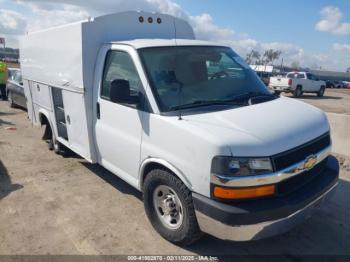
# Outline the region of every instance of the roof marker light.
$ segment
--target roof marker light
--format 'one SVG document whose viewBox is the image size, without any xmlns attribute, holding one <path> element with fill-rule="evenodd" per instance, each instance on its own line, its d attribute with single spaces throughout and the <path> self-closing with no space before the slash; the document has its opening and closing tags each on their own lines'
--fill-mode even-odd
<svg viewBox="0 0 350 262">
<path fill-rule="evenodd" d="M 142 23 L 144 22 L 144 17 L 142 16 L 139 17 L 139 22 Z"/>
<path fill-rule="evenodd" d="M 160 17 L 157 18 L 157 23 L 160 24 L 161 24 L 162 21 Z"/>
<path fill-rule="evenodd" d="M 148 17 L 148 22 L 151 23 L 153 22 L 153 18 L 152 17 Z"/>
</svg>

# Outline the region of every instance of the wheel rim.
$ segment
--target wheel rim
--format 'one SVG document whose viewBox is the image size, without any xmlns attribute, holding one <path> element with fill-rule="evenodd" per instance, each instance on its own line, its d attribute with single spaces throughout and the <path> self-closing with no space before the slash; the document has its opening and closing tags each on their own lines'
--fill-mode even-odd
<svg viewBox="0 0 350 262">
<path fill-rule="evenodd" d="M 181 201 L 176 193 L 173 189 L 169 187 L 164 185 L 160 185 L 154 190 L 153 197 L 153 202 L 156 213 L 159 219 L 163 225 L 169 229 L 174 230 L 178 229 L 182 225 L 183 219 L 183 207 Z"/>
</svg>

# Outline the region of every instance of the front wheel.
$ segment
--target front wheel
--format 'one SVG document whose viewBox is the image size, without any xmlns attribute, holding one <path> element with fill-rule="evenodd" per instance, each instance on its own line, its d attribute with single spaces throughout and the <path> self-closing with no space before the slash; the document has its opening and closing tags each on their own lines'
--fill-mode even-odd
<svg viewBox="0 0 350 262">
<path fill-rule="evenodd" d="M 156 231 L 164 238 L 169 241 L 179 245 L 188 245 L 194 242 L 200 238 L 201 234 L 195 214 L 195 212 L 191 192 L 181 181 L 172 174 L 166 170 L 160 169 L 154 169 L 146 177 L 143 188 L 144 204 L 145 210 L 149 220 Z"/>
<path fill-rule="evenodd" d="M 317 93 L 318 98 L 319 97 L 323 97 L 325 91 L 325 87 L 322 86 L 318 92 Z"/>
</svg>

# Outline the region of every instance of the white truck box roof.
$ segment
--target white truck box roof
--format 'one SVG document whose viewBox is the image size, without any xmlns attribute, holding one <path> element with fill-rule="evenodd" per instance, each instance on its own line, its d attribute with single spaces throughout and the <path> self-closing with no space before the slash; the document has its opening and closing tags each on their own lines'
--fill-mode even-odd
<svg viewBox="0 0 350 262">
<path fill-rule="evenodd" d="M 37 32 L 28 34 L 21 39 L 20 48 L 21 63 L 23 78 L 26 79 L 44 83 L 52 86 L 81 91 L 85 88 L 92 88 L 94 73 L 94 67 L 97 55 L 100 48 L 103 43 L 110 42 L 125 41 L 137 39 L 167 39 L 175 44 L 175 39 L 194 39 L 193 28 L 185 21 L 168 15 L 153 13 L 131 11 L 107 15 L 82 21 Z M 138 20 L 141 15 L 145 19 L 142 23 Z M 153 19 L 152 23 L 147 22 L 149 17 Z M 157 23 L 157 18 L 161 18 L 161 23 Z"/>
<path fill-rule="evenodd" d="M 147 39 L 135 39 L 137 40 L 123 41 L 113 42 L 111 43 L 119 44 L 123 44 L 131 46 L 136 49 L 146 48 L 153 47 L 159 47 L 174 46 L 174 39 L 151 39 L 153 40 Z M 227 46 L 219 44 L 215 42 L 187 39 L 176 39 L 176 46 Z"/>
</svg>

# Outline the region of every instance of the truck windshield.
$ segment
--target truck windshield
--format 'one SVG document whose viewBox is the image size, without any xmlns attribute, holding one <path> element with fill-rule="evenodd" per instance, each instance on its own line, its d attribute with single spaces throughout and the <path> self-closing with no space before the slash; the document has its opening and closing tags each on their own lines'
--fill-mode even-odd
<svg viewBox="0 0 350 262">
<path fill-rule="evenodd" d="M 156 47 L 140 49 L 140 55 L 147 73 L 155 96 L 161 111 L 165 112 L 178 110 L 184 108 L 192 108 L 207 105 L 229 104 L 229 103 L 237 105 L 240 100 L 249 98 L 249 95 L 260 95 L 267 96 L 271 95 L 265 86 L 257 76 L 243 60 L 229 48 L 225 47 L 191 46 L 178 46 L 176 47 Z"/>
</svg>

